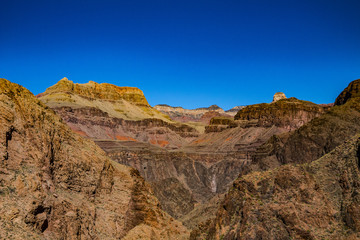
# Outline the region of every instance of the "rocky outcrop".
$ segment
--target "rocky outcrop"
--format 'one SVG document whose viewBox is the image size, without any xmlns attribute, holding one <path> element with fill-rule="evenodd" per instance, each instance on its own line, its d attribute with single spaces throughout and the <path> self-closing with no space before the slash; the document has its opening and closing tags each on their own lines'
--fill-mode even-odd
<svg viewBox="0 0 360 240">
<path fill-rule="evenodd" d="M 62 79 L 59 83 L 49 88 L 37 97 L 58 113 L 67 124 L 77 133 L 87 138 L 102 140 L 136 141 L 145 142 L 170 149 L 179 148 L 184 144 L 192 140 L 199 135 L 199 131 L 188 125 L 177 123 L 169 119 L 169 117 L 161 113 L 149 106 L 142 92 L 138 88 L 119 87 L 109 84 L 99 84 L 92 82 L 85 84 L 76 84 L 66 79 Z"/>
<path fill-rule="evenodd" d="M 27 90 L 4 79 L 0 79 L 0 191 L 0 239 L 138 239 L 140 235 L 142 239 L 187 239 L 187 231 L 181 224 L 162 211 L 148 184 L 142 179 L 137 171 L 126 166 L 116 163 L 108 158 L 102 150 L 91 141 L 73 133 L 55 113 L 39 101 Z"/>
<path fill-rule="evenodd" d="M 323 107 L 313 103 L 292 98 L 278 100 L 274 103 L 266 104 L 267 103 L 250 105 L 243 108 L 235 115 L 234 119 L 227 117 L 216 117 L 212 118 L 209 125 L 205 129 L 205 134 L 201 135 L 197 138 L 182 148 L 187 151 L 208 152 L 235 152 L 242 153 L 246 158 L 250 158 L 257 148 L 269 140 L 271 136 L 295 130 L 311 120 L 320 116 L 326 112 Z"/>
<path fill-rule="evenodd" d="M 99 84 L 91 81 L 85 84 L 77 84 L 65 78 L 53 86 L 48 88 L 45 92 L 38 95 L 37 97 L 48 106 L 52 108 L 70 107 L 74 109 L 79 108 L 95 108 L 107 113 L 110 117 L 120 118 L 128 120 L 139 120 L 149 118 L 155 118 L 170 122 L 169 117 L 152 108 L 148 103 L 142 91 L 137 88 L 129 87 L 120 87 L 110 84 L 105 83 Z"/>
<path fill-rule="evenodd" d="M 39 95 L 39 97 L 44 98 L 47 96 L 49 97 L 54 94 L 58 96 L 61 94 L 73 94 L 89 99 L 98 99 L 115 101 L 118 100 L 125 100 L 131 103 L 141 106 L 149 106 L 149 105 L 143 93 L 140 89 L 133 87 L 120 87 L 110 84 L 105 83 L 99 84 L 95 82 L 91 81 L 85 84 L 80 84 L 74 83 L 66 78 L 62 78 L 57 84 L 53 86 L 48 88 L 45 92 Z"/>
<path fill-rule="evenodd" d="M 325 112 L 322 106 L 306 101 L 299 100 L 293 97 L 291 98 L 278 100 L 270 104 L 264 103 L 260 104 L 250 105 L 240 110 L 235 116 L 235 120 L 244 120 L 248 121 L 252 120 L 257 121 L 257 126 L 269 127 L 274 125 L 278 127 L 283 127 L 289 130 L 293 130 L 299 128 L 307 122 L 319 116 Z"/>
<path fill-rule="evenodd" d="M 273 97 L 273 101 L 271 102 L 275 102 L 282 99 L 286 99 L 286 98 L 285 94 L 281 92 L 276 92 L 278 93 L 275 93 Z"/>
<path fill-rule="evenodd" d="M 335 101 L 335 105 L 340 106 L 338 105 L 343 105 L 350 99 L 360 98 L 360 79 L 359 79 L 351 82 L 341 93 L 336 99 Z"/>
<path fill-rule="evenodd" d="M 354 95 L 354 97 L 348 98 L 345 104 L 332 107 L 326 113 L 319 117 L 314 119 L 295 131 L 273 137 L 266 143 L 257 149 L 254 155 L 252 163 L 249 167 L 250 171 L 255 170 L 272 168 L 272 166 L 277 166 L 288 163 L 301 163 L 310 162 L 319 158 L 343 143 L 344 139 L 351 137 L 360 132 L 360 99 Z M 348 87 L 339 95 L 338 99 L 341 99 L 340 96 L 345 96 L 348 91 Z M 355 83 L 360 81 L 356 79 Z M 353 84 L 348 85 L 353 87 Z"/>
<path fill-rule="evenodd" d="M 345 239 L 359 239 L 360 221 L 359 215 L 360 199 L 360 173 L 359 168 L 360 140 L 358 136 L 318 160 L 306 165 L 286 165 L 270 171 L 262 172 L 255 172 L 241 177 L 234 182 L 232 187 L 219 207 L 214 220 L 209 220 L 191 233 L 191 239 Z"/>
</svg>

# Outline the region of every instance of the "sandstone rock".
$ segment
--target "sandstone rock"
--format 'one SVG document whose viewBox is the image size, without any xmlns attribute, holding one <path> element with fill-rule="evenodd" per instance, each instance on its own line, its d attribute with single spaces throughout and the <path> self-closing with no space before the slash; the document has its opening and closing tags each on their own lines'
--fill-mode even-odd
<svg viewBox="0 0 360 240">
<path fill-rule="evenodd" d="M 273 101 L 271 102 L 275 102 L 282 99 L 286 99 L 286 98 L 285 94 L 281 92 L 276 92 L 278 93 L 275 93 L 273 97 Z"/>
<path fill-rule="evenodd" d="M 71 81 L 66 78 L 62 78 L 57 84 L 53 86 L 48 88 L 45 92 L 39 95 L 39 97 L 43 98 L 48 95 L 64 93 L 62 94 L 75 94 L 87 98 L 92 99 L 115 100 L 119 100 L 123 99 L 134 104 L 142 106 L 149 106 L 149 105 L 143 93 L 140 89 L 133 87 L 120 87 L 110 84 L 105 83 L 99 84 L 95 82 L 91 81 L 85 84 L 75 84 Z"/>
<path fill-rule="evenodd" d="M 263 169 L 268 169 L 272 166 L 278 166 L 279 164 L 294 163 L 301 163 L 310 162 L 319 158 L 343 143 L 344 139 L 351 137 L 360 132 L 360 101 L 358 97 L 349 98 L 344 104 L 331 107 L 327 112 L 304 125 L 296 131 L 280 135 L 272 138 L 266 143 L 257 149 L 254 155 L 252 164 L 249 166 L 249 171 Z M 344 99 L 340 96 L 345 96 L 348 91 L 349 87 L 342 92 L 337 99 Z M 348 86 L 354 86 L 359 82 L 358 80 Z M 280 100 L 280 102 L 285 100 Z"/>
<path fill-rule="evenodd" d="M 226 112 L 218 106 L 216 105 L 212 105 L 209 107 L 205 108 L 189 109 L 185 109 L 181 107 L 172 107 L 168 105 L 164 104 L 160 105 L 158 105 L 154 106 L 154 108 L 163 113 L 168 115 L 172 119 L 175 121 L 184 122 L 201 122 L 205 124 L 208 124 L 211 118 L 217 116 L 232 116 L 236 114 L 236 112 L 232 111 Z"/>
<path fill-rule="evenodd" d="M 241 177 L 234 182 L 233 186 L 219 206 L 214 220 L 209 220 L 192 232 L 190 239 L 303 239 L 358 239 L 360 236 L 358 227 L 360 222 L 358 210 L 360 201 L 359 194 L 352 194 L 360 191 L 360 173 L 358 164 L 360 153 L 360 138 L 359 135 L 330 153 L 308 165 L 286 165 L 271 171 L 261 172 L 255 172 Z"/>
<path fill-rule="evenodd" d="M 114 162 L 108 158 L 102 150 L 91 141 L 73 133 L 55 113 L 39 101 L 27 90 L 4 79 L 0 79 L 0 201 L 0 239 L 118 239 L 124 237 L 136 230 L 146 229 L 162 239 L 187 239 L 187 231 L 181 224 L 162 211 L 148 184 L 141 178 L 136 170 Z M 63 79 L 63 85 L 72 84 Z M 144 239 L 152 238 L 149 233 Z"/>
<path fill-rule="evenodd" d="M 335 101 L 335 105 L 342 105 L 344 104 L 350 99 L 360 98 L 360 79 L 359 79 L 351 82 L 340 94 L 336 99 Z"/>
<path fill-rule="evenodd" d="M 306 101 L 299 100 L 293 97 L 291 98 L 278 100 L 270 104 L 264 103 L 260 104 L 250 105 L 242 109 L 235 115 L 234 120 L 257 120 L 257 126 L 263 126 L 268 127 L 273 125 L 286 128 L 291 131 L 300 127 L 311 120 L 323 114 L 325 111 L 322 107 L 314 103 Z"/>
<path fill-rule="evenodd" d="M 49 88 L 43 93 L 38 95 L 38 98 L 58 113 L 75 132 L 87 138 L 107 140 L 135 141 L 146 142 L 170 149 L 178 148 L 185 143 L 190 141 L 199 135 L 199 132 L 191 126 L 174 122 L 167 116 L 149 106 L 141 90 L 135 88 L 123 87 L 119 87 L 109 84 L 99 84 L 91 81 L 86 84 L 75 84 L 66 78 L 61 80 L 55 85 Z"/>
</svg>

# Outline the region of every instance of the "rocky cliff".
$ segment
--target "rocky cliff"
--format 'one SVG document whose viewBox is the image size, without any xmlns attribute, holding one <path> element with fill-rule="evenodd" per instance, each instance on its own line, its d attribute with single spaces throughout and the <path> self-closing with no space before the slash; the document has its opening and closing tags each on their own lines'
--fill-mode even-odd
<svg viewBox="0 0 360 240">
<path fill-rule="evenodd" d="M 159 208 L 159 203 L 148 186 L 136 170 L 114 162 L 105 156 L 104 152 L 91 141 L 73 133 L 65 123 L 50 109 L 38 100 L 27 90 L 4 79 L 0 79 L 0 156 L 0 239 L 163 239 L 187 239 L 187 231 L 181 224 L 173 219 Z"/>
<path fill-rule="evenodd" d="M 238 111 L 234 118 L 228 117 L 216 117 L 212 118 L 209 125 L 205 129 L 205 134 L 203 134 L 182 148 L 186 151 L 215 152 L 240 152 L 248 159 L 256 149 L 272 137 L 271 136 L 295 130 L 311 120 L 320 116 L 325 113 L 327 109 L 314 103 L 306 101 L 299 100 L 295 98 L 289 98 L 287 99 L 281 99 L 275 102 L 269 104 L 265 103 L 252 105 L 247 106 Z"/>
<path fill-rule="evenodd" d="M 135 88 L 123 87 L 119 87 L 109 84 L 99 84 L 92 82 L 85 84 L 76 84 L 66 79 L 62 79 L 55 85 L 49 88 L 43 93 L 38 95 L 39 99 L 59 114 L 74 131 L 85 137 L 94 139 L 109 140 L 136 141 L 145 142 L 167 148 L 178 148 L 185 143 L 190 141 L 199 135 L 199 131 L 188 125 L 177 123 L 168 119 L 170 118 L 149 106 L 141 90 Z"/>
<path fill-rule="evenodd" d="M 343 143 L 344 140 L 360 132 L 360 100 L 353 90 L 360 80 L 357 80 L 349 84 L 351 85 L 342 92 L 337 99 L 344 99 L 346 95 L 346 101 L 341 100 L 337 100 L 337 103 L 341 102 L 345 102 L 344 104 L 335 106 L 331 108 L 326 113 L 319 117 L 314 119 L 295 131 L 272 137 L 270 140 L 259 148 L 254 155 L 252 164 L 250 165 L 250 169 L 266 169 L 286 163 L 299 163 L 310 162 L 319 158 Z M 349 93 L 349 88 L 352 93 Z"/>
<path fill-rule="evenodd" d="M 293 130 L 299 128 L 305 123 L 316 117 L 320 116 L 324 111 L 323 107 L 313 103 L 307 101 L 299 100 L 293 97 L 288 99 L 284 98 L 281 98 L 269 104 L 265 103 L 260 104 L 250 105 L 242 109 L 235 115 L 234 120 L 252 120 L 257 121 L 257 126 L 262 126 L 266 127 L 274 125 L 280 127 L 284 127 L 289 130 Z"/>
<path fill-rule="evenodd" d="M 98 99 L 115 101 L 120 100 L 125 100 L 131 103 L 141 106 L 149 106 L 149 105 L 143 93 L 140 89 L 133 87 L 120 87 L 110 84 L 105 83 L 99 84 L 95 82 L 91 81 L 85 84 L 78 84 L 74 83 L 66 78 L 62 78 L 58 83 L 53 86 L 48 88 L 45 92 L 39 95 L 40 98 L 51 100 L 53 94 L 54 95 L 59 98 L 63 95 L 65 101 L 68 94 L 72 94 L 76 95 L 92 100 Z"/>
<path fill-rule="evenodd" d="M 159 199 L 163 209 L 176 218 L 180 218 L 187 214 L 194 209 L 196 205 L 205 203 L 210 199 L 220 193 L 226 192 L 231 183 L 238 175 L 245 163 L 243 158 L 234 153 L 214 154 L 209 153 L 207 154 L 177 152 L 170 152 L 161 148 L 154 149 L 142 143 L 134 142 L 129 142 L 126 144 L 122 142 L 97 141 L 97 144 L 104 149 L 111 158 L 117 162 L 131 166 L 139 170 L 140 174 L 150 183 L 154 190 L 155 194 Z"/>
<path fill-rule="evenodd" d="M 346 103 L 349 99 L 353 99 L 360 98 L 360 79 L 359 79 L 351 82 L 341 93 L 336 99 L 335 101 L 335 105 L 342 105 Z"/>
<path fill-rule="evenodd" d="M 234 182 L 232 187 L 220 205 L 214 219 L 208 221 L 192 232 L 191 239 L 296 239 L 360 239 L 360 223 L 359 213 L 360 205 L 360 173 L 359 169 L 360 155 L 360 138 L 357 136 L 318 160 L 309 164 L 299 165 L 286 165 L 276 169 L 263 172 L 255 172 L 241 177 Z"/>
</svg>

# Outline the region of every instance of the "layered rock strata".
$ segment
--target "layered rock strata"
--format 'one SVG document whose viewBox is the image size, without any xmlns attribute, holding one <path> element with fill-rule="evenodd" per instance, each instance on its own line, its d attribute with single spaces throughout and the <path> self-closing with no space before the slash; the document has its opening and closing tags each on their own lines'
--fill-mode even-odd
<svg viewBox="0 0 360 240">
<path fill-rule="evenodd" d="M 177 148 L 190 141 L 199 135 L 199 131 L 188 125 L 177 123 L 170 120 L 169 117 L 163 114 L 149 106 L 141 90 L 135 88 L 123 87 L 119 87 L 109 84 L 99 84 L 92 82 L 85 84 L 76 84 L 66 78 L 61 80 L 55 85 L 49 88 L 43 93 L 38 95 L 38 98 L 58 113 L 73 130 L 84 137 L 101 140 L 111 140 L 136 141 L 145 142 L 170 149 Z"/>
<path fill-rule="evenodd" d="M 360 155 L 360 138 L 357 136 L 318 160 L 309 164 L 299 165 L 286 165 L 276 169 L 263 172 L 255 172 L 241 177 L 234 182 L 232 187 L 219 206 L 215 219 L 208 221 L 192 232 L 190 239 L 345 239 L 360 239 L 360 223 L 359 213 L 360 205 L 360 173 L 359 169 Z"/>
<path fill-rule="evenodd" d="M 187 239 L 187 231 L 181 224 L 162 211 L 148 184 L 139 175 L 138 171 L 110 160 L 101 149 L 91 141 L 73 133 L 67 125 L 50 109 L 38 100 L 27 90 L 4 79 L 0 79 L 0 153 L 1 157 L 0 164 L 0 239 L 149 239 Z"/>
</svg>

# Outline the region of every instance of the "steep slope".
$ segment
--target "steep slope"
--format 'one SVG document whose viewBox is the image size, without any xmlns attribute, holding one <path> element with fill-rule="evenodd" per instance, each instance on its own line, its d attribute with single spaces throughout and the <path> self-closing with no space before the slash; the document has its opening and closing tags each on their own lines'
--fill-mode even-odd
<svg viewBox="0 0 360 240">
<path fill-rule="evenodd" d="M 104 83 L 98 84 L 94 82 L 90 82 L 85 84 L 75 84 L 64 77 L 55 85 L 49 88 L 43 93 L 38 95 L 38 98 L 58 113 L 68 124 L 74 131 L 85 137 L 101 140 L 118 140 L 148 142 L 148 143 L 168 148 L 178 148 L 183 144 L 199 135 L 198 131 L 194 128 L 188 125 L 172 122 L 168 116 L 152 108 L 147 102 L 141 90 L 136 88 L 124 87 L 118 87 L 114 85 Z"/>
<path fill-rule="evenodd" d="M 296 239 L 360 239 L 360 220 L 359 216 L 360 202 L 360 173 L 359 168 L 360 164 L 360 137 L 358 136 L 311 164 L 299 165 L 286 165 L 279 168 L 263 172 L 256 172 L 243 176 L 236 180 L 218 210 L 215 219 L 209 221 L 191 233 L 191 239 Z"/>
<path fill-rule="evenodd" d="M 360 80 L 355 80 L 340 94 L 336 101 L 336 106 L 333 107 L 320 117 L 314 119 L 297 130 L 292 132 L 273 137 L 263 145 L 259 147 L 253 157 L 253 163 L 249 166 L 249 170 L 267 169 L 282 164 L 294 162 L 299 163 L 309 162 L 315 160 L 342 144 L 344 140 L 360 132 L 360 97 L 356 94 L 358 91 Z"/>
<path fill-rule="evenodd" d="M 122 164 L 128 165 L 138 169 L 140 173 L 153 188 L 155 194 L 161 203 L 162 208 L 172 216 L 176 218 L 181 218 L 192 210 L 198 205 L 204 203 L 217 194 L 226 192 L 231 183 L 243 169 L 245 163 L 243 159 L 235 153 L 229 154 L 205 154 L 177 152 L 170 152 L 160 148 L 155 149 L 136 142 L 113 142 L 110 145 L 109 142 L 97 141 L 97 144 L 105 150 L 110 158 Z"/>
<path fill-rule="evenodd" d="M 0 79 L 0 153 L 1 157 L 0 164 L 0 239 L 7 239 L 160 239 L 187 239 L 187 231 L 180 223 L 174 220 L 160 209 L 158 200 L 154 197 L 148 185 L 140 176 L 136 170 L 114 162 L 105 156 L 104 152 L 91 141 L 83 138 L 72 132 L 55 113 L 39 101 L 27 90 L 4 79 Z"/>
<path fill-rule="evenodd" d="M 335 105 L 344 105 L 349 99 L 353 99 L 360 98 L 360 79 L 353 81 L 352 81 L 340 94 L 335 101 Z"/>
</svg>

